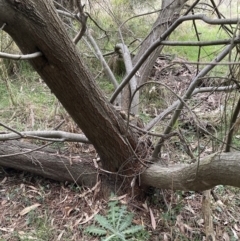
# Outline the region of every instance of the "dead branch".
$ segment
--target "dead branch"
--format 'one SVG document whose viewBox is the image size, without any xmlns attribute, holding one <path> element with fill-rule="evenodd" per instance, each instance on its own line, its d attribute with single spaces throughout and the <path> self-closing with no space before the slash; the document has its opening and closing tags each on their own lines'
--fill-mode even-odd
<svg viewBox="0 0 240 241">
<path fill-rule="evenodd" d="M 37 139 L 54 142 L 63 142 L 67 141 L 69 142 L 73 142 L 90 143 L 86 136 L 82 134 L 71 133 L 62 131 L 24 131 L 26 132 L 12 133 L 0 133 L 0 141 L 12 140 L 25 139 Z"/>
<path fill-rule="evenodd" d="M 115 91 L 112 96 L 110 100 L 111 104 L 113 102 L 117 96 L 130 80 L 136 73 L 149 56 L 157 47 L 161 45 L 161 42 L 165 40 L 182 22 L 192 20 L 201 20 L 205 22 L 213 25 L 232 24 L 236 24 L 239 22 L 239 18 L 227 19 L 213 19 L 209 18 L 202 14 L 201 14 L 196 15 L 184 16 L 178 18 L 175 22 L 173 22 L 170 26 L 159 38 L 159 39 L 154 42 L 145 52 L 135 65 L 131 72 L 127 75 L 119 86 Z M 232 43 L 231 42 L 231 46 L 236 44 Z M 220 61 L 215 61 L 218 62 Z"/>
</svg>

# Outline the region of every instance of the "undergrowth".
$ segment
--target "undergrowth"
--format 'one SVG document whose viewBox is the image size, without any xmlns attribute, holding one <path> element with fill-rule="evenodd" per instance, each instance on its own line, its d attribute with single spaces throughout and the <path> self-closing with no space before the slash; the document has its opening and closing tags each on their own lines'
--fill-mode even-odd
<svg viewBox="0 0 240 241">
<path fill-rule="evenodd" d="M 149 234 L 144 230 L 143 226 L 137 225 L 132 225 L 133 218 L 133 214 L 128 212 L 126 206 L 120 206 L 117 201 L 110 201 L 108 204 L 108 211 L 106 217 L 101 215 L 96 215 L 95 220 L 98 225 L 93 225 L 88 227 L 84 232 L 94 236 L 102 237 L 101 241 L 102 240 L 106 241 L 113 240 L 111 241 L 140 240 L 148 240 Z"/>
</svg>

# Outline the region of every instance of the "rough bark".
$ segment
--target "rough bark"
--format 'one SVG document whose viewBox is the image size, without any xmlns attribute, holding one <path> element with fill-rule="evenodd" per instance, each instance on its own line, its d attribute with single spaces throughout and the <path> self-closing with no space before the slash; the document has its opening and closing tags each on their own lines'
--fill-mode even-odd
<svg viewBox="0 0 240 241">
<path fill-rule="evenodd" d="M 73 158 L 69 158 L 63 154 L 57 153 L 57 151 L 51 148 L 46 147 L 40 150 L 36 150 L 36 149 L 40 147 L 26 142 L 14 141 L 8 141 L 4 142 L 1 142 L 0 149 L 0 166 L 12 168 L 32 173 L 55 180 L 64 182 L 65 181 L 72 182 L 91 187 L 96 184 L 97 178 L 97 171 L 92 164 L 92 158 L 87 154 L 82 154 L 79 156 Z M 12 155 L 15 153 L 25 153 L 18 155 Z M 34 149 L 35 151 L 29 152 Z"/>
<path fill-rule="evenodd" d="M 234 152 L 232 153 L 213 154 L 206 157 L 199 162 L 199 167 L 197 162 L 193 164 L 187 165 L 176 165 L 167 167 L 163 167 L 156 164 L 151 165 L 141 176 L 141 182 L 147 185 L 153 186 L 159 188 L 165 189 L 182 190 L 205 190 L 210 189 L 217 185 L 228 185 L 238 187 L 240 187 L 240 161 L 240 152 Z"/>
<path fill-rule="evenodd" d="M 153 26 L 152 30 L 142 43 L 140 48 L 133 60 L 133 62 L 134 66 L 148 48 L 150 46 L 157 40 L 160 38 L 161 34 L 163 34 L 169 26 L 170 25 L 178 18 L 181 10 L 185 2 L 189 1 L 187 0 L 163 0 L 162 3 L 162 9 L 158 17 Z M 153 66 L 157 58 L 160 54 L 164 46 L 160 45 L 147 59 L 143 65 L 141 67 L 138 72 L 138 75 L 136 76 L 138 84 L 142 84 L 147 81 Z"/>
<path fill-rule="evenodd" d="M 217 185 L 229 185 L 237 187 L 240 187 L 240 152 L 231 153 L 213 154 L 202 159 L 199 164 L 197 163 L 186 165 L 177 165 L 165 167 L 155 164 L 151 165 L 146 171 L 142 173 L 140 179 L 142 184 L 163 189 L 184 190 L 194 190 L 199 191 L 209 189 Z M 36 149 L 37 146 L 25 142 L 13 141 L 2 142 L 0 146 L 0 166 L 10 167 L 16 169 L 26 171 L 59 181 L 65 181 L 74 182 L 83 185 L 92 186 L 96 184 L 97 179 L 98 172 L 92 163 L 92 159 L 89 155 L 83 154 L 77 157 L 71 159 L 66 156 L 58 153 L 54 149 L 47 148 L 29 153 L 14 156 L 13 154 Z M 109 184 L 109 180 L 104 179 L 102 175 L 102 182 Z"/>
<path fill-rule="evenodd" d="M 94 146 L 101 158 L 104 168 L 110 171 L 118 171 L 122 164 L 127 160 L 131 160 L 132 152 L 128 144 L 130 143 L 134 150 L 137 145 L 137 139 L 131 132 L 124 138 L 126 124 L 121 117 L 106 100 L 83 63 L 76 47 L 68 36 L 58 15 L 51 1 L 45 0 L 38 1 L 30 0 L 21 0 L 17 1 L 9 0 L 0 0 L 0 26 L 7 23 L 3 30 L 7 32 L 14 40 L 24 54 L 41 51 L 43 56 L 31 60 L 30 62 L 78 125 Z"/>
</svg>

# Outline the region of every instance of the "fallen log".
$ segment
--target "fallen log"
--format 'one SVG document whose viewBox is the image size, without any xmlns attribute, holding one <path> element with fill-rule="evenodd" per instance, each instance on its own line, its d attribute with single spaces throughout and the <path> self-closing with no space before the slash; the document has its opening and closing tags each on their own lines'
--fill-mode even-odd
<svg viewBox="0 0 240 241">
<path fill-rule="evenodd" d="M 88 154 L 81 153 L 80 155 L 70 158 L 65 155 L 58 153 L 58 151 L 52 148 L 46 147 L 39 149 L 39 146 L 25 142 L 17 141 L 6 141 L 0 143 L 0 166 L 4 167 L 8 167 L 36 174 L 48 178 L 59 181 L 67 181 L 76 183 L 80 185 L 91 187 L 95 185 L 97 180 L 97 169 L 93 166 L 92 157 Z"/>
<path fill-rule="evenodd" d="M 0 142 L 0 166 L 12 168 L 29 172 L 58 181 L 67 181 L 90 187 L 93 187 L 97 182 L 98 174 L 101 174 L 101 180 L 105 185 L 101 185 L 107 194 L 111 191 L 116 189 L 116 180 L 120 179 L 118 173 L 111 175 L 104 175 L 102 169 L 97 170 L 93 164 L 93 157 L 88 154 L 81 153 L 80 155 L 70 158 L 66 155 L 59 153 L 54 149 L 45 147 L 40 150 L 38 146 L 26 142 L 16 141 Z M 233 152 L 231 153 L 215 153 L 205 157 L 198 162 L 191 164 L 177 164 L 167 167 L 156 164 L 150 165 L 140 176 L 141 184 L 147 186 L 151 186 L 164 189 L 181 190 L 195 190 L 197 191 L 210 189 L 217 185 L 228 185 L 236 187 L 240 187 L 240 152 Z M 120 181 L 119 186 L 123 183 Z"/>
</svg>

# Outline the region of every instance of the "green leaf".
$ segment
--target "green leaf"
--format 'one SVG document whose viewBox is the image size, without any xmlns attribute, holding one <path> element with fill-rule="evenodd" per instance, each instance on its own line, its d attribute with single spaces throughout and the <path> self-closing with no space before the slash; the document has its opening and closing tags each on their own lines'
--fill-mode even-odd
<svg viewBox="0 0 240 241">
<path fill-rule="evenodd" d="M 114 234 L 110 236 L 105 239 L 101 240 L 104 241 L 109 241 L 117 236 Z"/>
<path fill-rule="evenodd" d="M 129 214 L 125 216 L 125 218 L 121 224 L 120 228 L 119 226 L 119 231 L 122 231 L 131 225 L 133 217 L 133 215 L 131 214 Z"/>
<path fill-rule="evenodd" d="M 132 226 L 129 228 L 125 230 L 124 229 L 122 233 L 127 235 L 132 234 L 134 234 L 138 232 L 143 229 L 143 226 L 137 225 L 139 226 Z"/>
<path fill-rule="evenodd" d="M 107 234 L 107 231 L 105 229 L 98 227 L 94 226 L 90 226 L 86 228 L 85 232 L 91 234 L 95 236 L 102 236 Z"/>
<path fill-rule="evenodd" d="M 114 228 L 110 223 L 105 217 L 100 215 L 96 215 L 95 218 L 95 219 L 99 224 L 101 226 L 108 230 L 112 231 L 114 234 L 115 229 Z"/>
<path fill-rule="evenodd" d="M 119 230 L 119 228 L 122 222 L 125 222 L 126 215 L 128 215 L 128 213 L 126 211 L 126 206 L 122 206 L 124 207 L 121 207 L 120 211 L 119 209 L 118 221 L 116 225 L 116 229 Z"/>
<path fill-rule="evenodd" d="M 110 221 L 115 228 L 117 220 L 117 219 L 119 211 L 119 207 L 117 205 L 117 201 L 110 201 L 108 205 L 109 207 L 108 217 Z"/>
<path fill-rule="evenodd" d="M 93 235 L 98 236 L 105 236 L 101 238 L 101 240 L 106 241 L 126 241 L 131 239 L 136 238 L 135 240 L 139 240 L 137 235 L 141 235 L 141 234 L 144 230 L 143 226 L 139 226 L 133 225 L 132 226 L 133 214 L 127 212 L 127 207 L 125 206 L 119 206 L 117 201 L 110 201 L 108 204 L 109 209 L 107 213 L 107 216 L 105 217 L 101 215 L 96 215 L 95 218 L 100 227 L 90 226 L 92 227 L 87 228 L 85 232 L 87 232 Z M 146 240 L 145 237 L 144 240 Z"/>
</svg>

